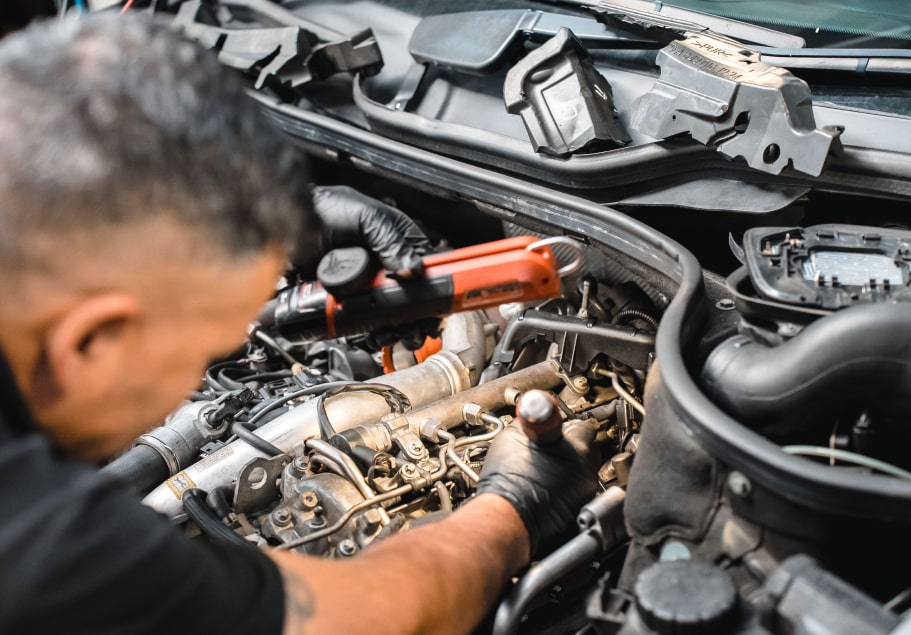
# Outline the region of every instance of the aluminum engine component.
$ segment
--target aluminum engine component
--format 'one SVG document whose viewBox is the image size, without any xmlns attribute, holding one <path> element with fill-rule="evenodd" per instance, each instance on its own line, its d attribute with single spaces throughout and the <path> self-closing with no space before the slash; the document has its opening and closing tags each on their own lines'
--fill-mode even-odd
<svg viewBox="0 0 911 635">
<path fill-rule="evenodd" d="M 486 356 L 483 344 L 486 340 L 483 317 L 476 312 L 451 315 L 443 334 L 444 350 L 432 356 L 420 365 L 382 376 L 372 380 L 401 390 L 415 407 L 433 403 L 467 389 L 477 381 Z M 243 441 L 234 441 L 204 459 L 178 472 L 146 496 L 143 502 L 153 508 L 174 518 L 182 516 L 181 496 L 186 490 L 196 487 L 206 490 L 231 483 L 246 463 L 264 454 Z M 286 452 L 305 439 L 319 436 L 316 401 L 311 400 L 270 421 L 257 431 L 258 435 Z M 376 395 L 363 393 L 350 393 L 326 403 L 327 413 L 339 431 L 366 422 L 377 421 L 389 412 L 384 399 Z M 479 347 L 471 342 L 482 343 Z"/>
<path fill-rule="evenodd" d="M 509 389 L 523 392 L 533 389 L 549 389 L 561 383 L 559 366 L 554 360 L 547 360 L 512 373 L 507 376 L 470 389 L 456 395 L 400 415 L 396 415 L 387 418 L 387 422 L 393 430 L 406 428 L 419 434 L 423 422 L 427 420 L 439 421 L 447 428 L 457 425 L 467 418 L 466 408 L 474 404 L 479 404 L 489 410 L 496 410 L 507 405 L 508 394 Z"/>
<path fill-rule="evenodd" d="M 166 462 L 171 474 L 189 465 L 204 442 L 219 437 L 227 426 L 227 420 L 218 426 L 211 426 L 204 416 L 216 408 L 213 402 L 189 402 L 173 413 L 164 424 L 139 437 L 135 444 L 149 446 L 157 451 Z"/>
<path fill-rule="evenodd" d="M 656 138 L 666 138 L 679 133 L 690 133 L 693 138 L 732 158 L 742 156 L 752 168 L 778 175 L 791 161 L 794 169 L 815 176 L 820 176 L 829 151 L 842 130 L 831 127 L 816 128 L 809 86 L 787 70 L 762 63 L 758 52 L 744 48 L 741 44 L 707 35 L 688 33 L 684 40 L 672 42 L 658 53 L 657 62 L 661 69 L 661 76 L 652 89 L 637 100 L 633 108 L 630 128 Z"/>
</svg>

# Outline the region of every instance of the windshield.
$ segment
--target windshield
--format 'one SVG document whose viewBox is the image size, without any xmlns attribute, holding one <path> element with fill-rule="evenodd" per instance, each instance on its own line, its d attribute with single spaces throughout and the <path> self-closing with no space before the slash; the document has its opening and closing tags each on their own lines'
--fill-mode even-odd
<svg viewBox="0 0 911 635">
<path fill-rule="evenodd" d="M 911 41 L 911 2 L 903 0 L 675 0 L 669 4 L 683 8 L 761 25 L 801 36 L 806 40 L 808 47 L 872 48 L 908 48 Z"/>
</svg>

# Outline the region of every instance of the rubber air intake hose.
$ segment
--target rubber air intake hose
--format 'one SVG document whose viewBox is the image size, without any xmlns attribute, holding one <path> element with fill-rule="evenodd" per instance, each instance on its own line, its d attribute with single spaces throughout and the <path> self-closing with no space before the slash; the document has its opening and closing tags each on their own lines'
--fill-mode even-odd
<svg viewBox="0 0 911 635">
<path fill-rule="evenodd" d="M 207 493 L 197 488 L 191 488 L 183 493 L 182 500 L 183 507 L 189 518 L 196 522 L 202 532 L 212 540 L 216 542 L 233 544 L 252 547 L 252 543 L 248 542 L 224 524 L 215 512 L 206 503 Z"/>
<path fill-rule="evenodd" d="M 879 303 L 854 306 L 813 322 L 794 338 L 776 347 L 768 347 L 742 335 L 731 337 L 716 348 L 707 359 L 702 374 L 702 388 L 720 407 L 743 422 L 753 424 L 765 434 L 790 433 L 825 410 L 847 403 L 876 399 L 878 405 L 911 403 L 911 304 L 889 304 Z"/>
<path fill-rule="evenodd" d="M 164 459 L 155 449 L 143 444 L 139 444 L 105 466 L 100 470 L 102 474 L 109 475 L 122 482 L 133 491 L 138 494 L 144 495 L 167 479 L 171 475 Z"/>
</svg>

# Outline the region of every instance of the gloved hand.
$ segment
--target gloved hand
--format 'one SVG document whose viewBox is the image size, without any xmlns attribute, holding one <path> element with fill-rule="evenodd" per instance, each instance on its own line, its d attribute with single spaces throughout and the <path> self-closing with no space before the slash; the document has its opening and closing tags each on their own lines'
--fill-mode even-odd
<svg viewBox="0 0 911 635">
<path fill-rule="evenodd" d="M 326 242 L 324 249 L 358 246 L 366 247 L 377 256 L 384 268 L 400 280 L 423 275 L 422 256 L 432 253 L 432 244 L 413 221 L 401 211 L 346 186 L 315 186 L 312 193 L 314 209 L 324 224 Z"/>
<path fill-rule="evenodd" d="M 497 494 L 511 503 L 522 519 L 529 533 L 532 557 L 539 557 L 547 554 L 578 532 L 576 517 L 580 508 L 599 492 L 599 488 L 591 445 L 594 438 L 594 430 L 588 422 L 576 420 L 564 423 L 563 438 L 553 445 L 541 446 L 528 439 L 517 423 L 510 424 L 496 437 L 489 450 L 481 473 L 477 491 Z"/>
<path fill-rule="evenodd" d="M 389 274 L 400 280 L 418 277 L 424 274 L 422 256 L 432 253 L 432 244 L 412 219 L 399 210 L 346 186 L 315 186 L 312 192 L 313 207 L 323 224 L 323 253 L 335 248 L 358 246 L 365 247 L 374 254 Z M 433 318 L 409 324 L 383 328 L 368 334 L 368 344 L 377 349 L 401 341 L 410 351 L 422 347 L 426 337 L 438 337 L 440 320 Z M 298 265 L 298 271 L 307 279 L 315 278 L 315 262 L 312 267 Z"/>
</svg>

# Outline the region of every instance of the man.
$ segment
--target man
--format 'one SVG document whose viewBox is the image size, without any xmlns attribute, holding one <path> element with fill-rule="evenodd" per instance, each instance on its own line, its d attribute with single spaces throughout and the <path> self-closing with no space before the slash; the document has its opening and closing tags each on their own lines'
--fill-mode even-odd
<svg viewBox="0 0 911 635">
<path fill-rule="evenodd" d="M 577 429 L 556 447 L 538 448 L 510 427 L 493 444 L 476 498 L 445 520 L 391 537 L 350 560 L 336 561 L 188 539 L 90 466 L 120 450 L 176 406 L 198 382 L 207 363 L 236 347 L 282 272 L 290 249 L 314 250 L 317 221 L 301 201 L 306 175 L 299 160 L 261 120 L 235 80 L 210 57 L 157 24 L 113 16 L 35 26 L 0 43 L 0 346 L 10 366 L 0 370 L 0 633 L 447 633 L 468 632 L 492 605 L 506 580 L 527 564 L 538 543 L 550 542 L 571 523 L 577 507 L 593 493 L 593 476 L 584 469 L 587 436 Z M 378 250 L 413 263 L 408 244 L 387 241 Z"/>
</svg>

